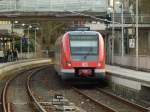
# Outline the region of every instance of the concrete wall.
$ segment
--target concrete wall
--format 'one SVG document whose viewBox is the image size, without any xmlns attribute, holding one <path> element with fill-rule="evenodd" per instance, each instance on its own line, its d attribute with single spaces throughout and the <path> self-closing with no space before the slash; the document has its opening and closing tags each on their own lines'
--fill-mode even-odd
<svg viewBox="0 0 150 112">
<path fill-rule="evenodd" d="M 118 56 L 114 56 L 114 63 L 117 64 L 125 66 L 136 67 L 136 56 L 123 56 L 125 57 Z M 150 56 L 139 56 L 139 68 L 148 69 L 150 69 Z"/>
<path fill-rule="evenodd" d="M 150 100 L 149 94 L 150 92 L 150 87 L 149 87 L 142 85 L 143 84 L 139 81 L 129 79 L 121 77 L 114 76 L 112 73 L 109 78 L 110 80 L 110 87 L 114 93 L 127 99 L 133 101 L 137 102 L 138 104 L 145 105 L 143 101 L 145 101 L 149 102 Z"/>
<path fill-rule="evenodd" d="M 142 29 L 142 27 L 139 31 L 139 68 L 145 69 L 149 69 L 150 71 L 150 45 L 149 47 L 150 43 L 150 30 L 146 29 Z M 121 57 L 121 42 L 119 36 L 120 38 L 120 34 L 117 33 L 117 31 L 115 35 L 116 39 L 115 37 L 114 53 L 115 57 L 114 55 L 114 63 L 120 65 L 134 67 L 136 67 L 136 55 L 135 57 L 136 51 L 135 53 L 136 49 L 134 48 L 129 48 L 127 44 L 127 46 L 125 46 L 127 51 L 125 52 L 125 56 Z M 128 36 L 127 37 L 128 39 Z"/>
<path fill-rule="evenodd" d="M 11 24 L 0 24 L 0 30 L 7 30 L 7 32 L 11 31 Z"/>
<path fill-rule="evenodd" d="M 148 43 L 150 44 L 150 31 L 149 29 L 148 36 Z M 150 46 L 149 44 L 148 46 L 148 51 L 150 55 Z"/>
<path fill-rule="evenodd" d="M 105 30 L 106 29 L 106 25 L 102 23 L 94 23 L 96 24 L 92 23 L 86 23 L 85 26 L 90 27 L 91 30 Z"/>
<path fill-rule="evenodd" d="M 30 60 L 32 59 L 28 60 L 20 61 L 16 62 L 12 62 L 3 64 L 0 65 L 0 81 L 3 79 L 13 77 L 11 76 L 15 75 L 20 72 L 26 70 L 36 67 L 42 66 L 43 65 L 47 65 L 51 63 L 51 60 L 47 59 L 36 59 L 38 60 L 34 59 Z"/>
</svg>

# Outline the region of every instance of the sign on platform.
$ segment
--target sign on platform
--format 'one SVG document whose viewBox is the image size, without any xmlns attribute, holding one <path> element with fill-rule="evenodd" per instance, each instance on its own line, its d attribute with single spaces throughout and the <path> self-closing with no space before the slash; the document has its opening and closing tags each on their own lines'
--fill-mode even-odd
<svg viewBox="0 0 150 112">
<path fill-rule="evenodd" d="M 27 44 L 27 38 L 26 37 L 23 37 L 21 38 L 22 44 Z"/>
<path fill-rule="evenodd" d="M 63 99 L 64 98 L 63 95 L 59 94 L 56 94 L 55 97 L 57 99 Z"/>
<path fill-rule="evenodd" d="M 0 51 L 0 57 L 4 57 L 4 52 L 2 51 Z"/>
<path fill-rule="evenodd" d="M 129 39 L 129 48 L 135 48 L 135 39 Z"/>
</svg>

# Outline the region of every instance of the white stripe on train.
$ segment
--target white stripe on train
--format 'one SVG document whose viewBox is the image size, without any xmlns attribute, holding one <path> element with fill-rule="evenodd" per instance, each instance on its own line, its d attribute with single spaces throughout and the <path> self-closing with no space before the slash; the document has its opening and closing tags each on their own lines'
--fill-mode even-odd
<svg viewBox="0 0 150 112">
<path fill-rule="evenodd" d="M 61 69 L 62 74 L 63 72 L 66 73 L 74 73 L 75 71 L 75 69 Z M 106 70 L 104 69 L 95 69 L 95 73 L 105 73 Z"/>
</svg>

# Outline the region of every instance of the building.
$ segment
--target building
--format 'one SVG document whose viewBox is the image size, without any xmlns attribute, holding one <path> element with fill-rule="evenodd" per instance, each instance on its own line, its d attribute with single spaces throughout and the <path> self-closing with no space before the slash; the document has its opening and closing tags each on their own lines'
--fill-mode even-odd
<svg viewBox="0 0 150 112">
<path fill-rule="evenodd" d="M 12 40 L 10 35 L 11 31 L 11 25 L 10 21 L 0 21 L 0 51 L 2 51 L 6 49 L 10 49 L 11 46 L 10 43 Z"/>
<path fill-rule="evenodd" d="M 117 0 L 114 0 L 114 18 L 115 24 L 110 24 L 110 32 L 108 41 L 109 45 L 109 50 L 111 49 L 113 40 L 112 39 L 112 31 L 114 25 L 114 48 L 108 55 L 107 63 L 111 63 L 124 66 L 133 67 L 137 67 L 141 69 L 150 69 L 150 46 L 150 14 L 149 9 L 147 12 L 148 7 L 149 6 L 145 4 L 149 2 L 149 0 L 145 0 L 145 2 L 142 1 L 144 0 L 139 0 L 139 6 L 138 13 L 139 11 L 138 32 L 138 52 L 137 54 L 136 47 L 137 47 L 136 42 L 137 37 L 136 32 L 136 0 L 123 0 L 123 4 L 120 0 L 121 5 L 122 3 L 123 5 L 123 11 L 122 8 L 119 4 L 115 4 Z M 122 10 L 123 12 L 123 37 L 122 34 Z M 113 53 L 111 52 L 114 51 Z M 138 67 L 137 65 L 138 62 Z M 137 57 L 138 55 L 138 59 Z"/>
</svg>

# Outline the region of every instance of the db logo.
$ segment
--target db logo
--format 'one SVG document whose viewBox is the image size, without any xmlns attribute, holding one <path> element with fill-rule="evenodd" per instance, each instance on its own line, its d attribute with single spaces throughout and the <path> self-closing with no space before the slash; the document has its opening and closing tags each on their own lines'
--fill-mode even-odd
<svg viewBox="0 0 150 112">
<path fill-rule="evenodd" d="M 86 63 L 82 63 L 83 68 L 84 67 L 88 67 L 88 63 L 84 62 Z"/>
</svg>

